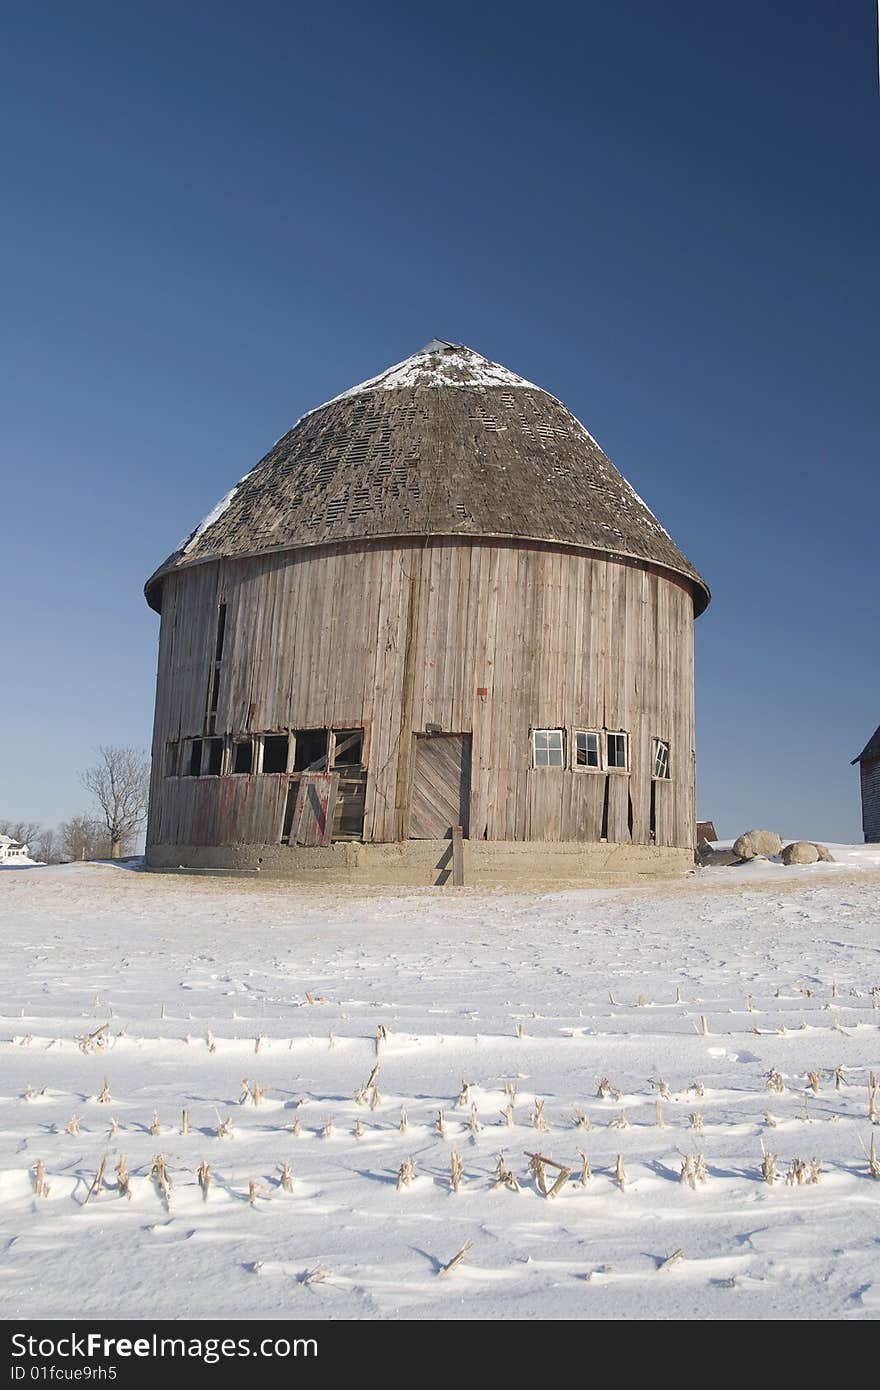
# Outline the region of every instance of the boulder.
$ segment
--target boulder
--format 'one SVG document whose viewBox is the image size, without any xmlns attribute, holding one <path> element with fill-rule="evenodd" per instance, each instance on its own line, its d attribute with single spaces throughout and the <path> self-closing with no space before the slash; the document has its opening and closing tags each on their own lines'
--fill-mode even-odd
<svg viewBox="0 0 880 1390">
<path fill-rule="evenodd" d="M 826 846 L 817 842 L 813 842 L 814 846 L 817 851 L 819 860 L 825 862 L 836 862 Z"/>
<path fill-rule="evenodd" d="M 782 860 L 785 865 L 804 865 L 818 862 L 820 856 L 816 845 L 812 842 L 798 841 L 788 844 L 782 851 Z"/>
<path fill-rule="evenodd" d="M 752 829 L 739 836 L 733 845 L 733 852 L 742 859 L 751 859 L 758 856 L 768 856 L 778 854 L 782 848 L 782 839 L 778 833 L 765 830 Z"/>
<path fill-rule="evenodd" d="M 722 867 L 743 864 L 742 858 L 731 850 L 723 849 L 716 849 L 707 842 L 703 842 L 698 848 L 696 857 L 698 864 L 702 867 Z"/>
</svg>

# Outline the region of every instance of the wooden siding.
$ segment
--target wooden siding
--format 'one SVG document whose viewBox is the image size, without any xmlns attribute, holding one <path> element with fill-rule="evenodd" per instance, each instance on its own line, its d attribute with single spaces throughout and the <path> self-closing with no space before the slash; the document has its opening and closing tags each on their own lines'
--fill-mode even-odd
<svg viewBox="0 0 880 1390">
<path fill-rule="evenodd" d="M 445 536 L 554 543 L 656 563 L 682 576 L 701 612 L 709 600 L 701 577 L 588 432 L 558 400 L 535 386 L 487 387 L 476 382 L 438 389 L 435 379 L 420 384 L 348 393 L 306 414 L 229 494 L 220 513 L 162 565 L 147 585 L 148 600 L 159 609 L 164 575 L 208 560 L 249 557 L 341 543 Z M 447 364 L 468 371 L 468 361 Z"/>
<path fill-rule="evenodd" d="M 599 840 L 606 820 L 609 841 L 649 844 L 653 738 L 669 739 L 671 778 L 655 785 L 656 844 L 693 846 L 693 597 L 687 586 L 655 567 L 539 544 L 457 539 L 342 545 L 278 555 L 207 562 L 169 575 L 164 580 L 148 844 L 275 843 L 281 838 L 287 779 L 280 775 L 164 778 L 165 740 L 202 733 L 218 602 L 227 604 L 216 732 L 231 734 L 314 728 L 364 728 L 367 777 L 363 839 L 374 842 L 408 838 L 413 735 L 431 725 L 472 735 L 470 836 L 492 840 Z M 631 775 L 530 766 L 532 728 L 565 728 L 568 762 L 572 728 L 626 730 L 630 737 Z"/>
<path fill-rule="evenodd" d="M 860 772 L 862 807 L 862 819 L 864 839 L 866 843 L 880 843 L 880 759 L 865 759 L 861 763 Z"/>
</svg>

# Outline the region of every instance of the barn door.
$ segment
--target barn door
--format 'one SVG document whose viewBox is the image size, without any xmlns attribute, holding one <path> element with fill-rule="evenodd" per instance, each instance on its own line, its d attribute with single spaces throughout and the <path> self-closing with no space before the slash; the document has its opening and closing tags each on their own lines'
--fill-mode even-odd
<svg viewBox="0 0 880 1390">
<path fill-rule="evenodd" d="M 416 738 L 410 814 L 409 838 L 418 839 L 442 839 L 451 837 L 451 827 L 461 824 L 465 837 L 469 832 L 469 820 L 471 769 L 471 734 L 418 734 Z"/>
<path fill-rule="evenodd" d="M 339 783 L 339 773 L 332 774 L 307 772 L 300 775 L 298 786 L 293 782 L 288 795 L 294 799 L 288 841 L 291 845 L 328 847 L 331 842 L 333 822 Z"/>
</svg>

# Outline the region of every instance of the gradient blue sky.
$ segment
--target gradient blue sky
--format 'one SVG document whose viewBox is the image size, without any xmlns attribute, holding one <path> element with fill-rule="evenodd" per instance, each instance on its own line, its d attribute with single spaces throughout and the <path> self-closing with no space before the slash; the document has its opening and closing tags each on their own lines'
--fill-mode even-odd
<svg viewBox="0 0 880 1390">
<path fill-rule="evenodd" d="M 878 97 L 876 10 L 872 0 L 711 3 L 394 4 L 47 3 L 5 7 L 0 46 L 0 292 L 1 298 L 0 815 L 58 821 L 86 804 L 76 778 L 99 742 L 150 744 L 158 622 L 141 597 L 145 578 L 208 509 L 304 411 L 438 337 L 465 342 L 553 391 L 583 420 L 708 579 L 715 601 L 697 625 L 699 807 L 729 835 L 755 822 L 829 840 L 860 838 L 856 754 L 880 720 L 878 402 Z"/>
</svg>

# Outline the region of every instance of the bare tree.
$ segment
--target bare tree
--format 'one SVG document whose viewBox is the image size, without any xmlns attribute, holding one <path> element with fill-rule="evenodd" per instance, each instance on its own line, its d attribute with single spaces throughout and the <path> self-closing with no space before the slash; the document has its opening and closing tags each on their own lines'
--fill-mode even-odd
<svg viewBox="0 0 880 1390">
<path fill-rule="evenodd" d="M 59 827 L 60 855 L 63 860 L 90 860 L 110 857 L 110 841 L 108 833 L 104 825 L 89 815 L 82 813 L 71 818 Z"/>
<path fill-rule="evenodd" d="M 56 863 L 60 860 L 57 831 L 49 826 L 38 831 L 37 835 L 31 840 L 30 856 L 37 861 L 49 864 Z"/>
<path fill-rule="evenodd" d="M 32 847 L 36 847 L 40 839 L 45 832 L 39 822 L 21 821 L 2 819 L 0 823 L 0 833 L 5 834 L 18 843 Z"/>
<path fill-rule="evenodd" d="M 110 857 L 119 859 L 125 849 L 131 848 L 138 831 L 145 822 L 147 813 L 150 761 L 142 750 L 109 746 L 103 746 L 98 749 L 99 763 L 81 773 L 81 783 L 92 795 L 99 808 L 110 843 Z"/>
</svg>

